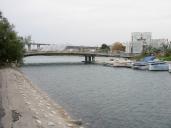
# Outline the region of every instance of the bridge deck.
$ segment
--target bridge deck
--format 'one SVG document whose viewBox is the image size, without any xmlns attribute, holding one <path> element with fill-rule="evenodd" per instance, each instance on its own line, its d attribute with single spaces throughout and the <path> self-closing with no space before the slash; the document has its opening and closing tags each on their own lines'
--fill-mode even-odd
<svg viewBox="0 0 171 128">
<path fill-rule="evenodd" d="M 41 51 L 37 52 L 26 52 L 24 55 L 24 57 L 31 56 L 43 56 L 41 55 L 46 56 L 66 56 L 64 55 L 69 56 L 92 56 L 97 57 L 95 56 L 100 57 L 117 57 L 130 58 L 134 56 L 135 55 L 124 53 L 121 54 L 117 53 L 113 53 L 115 54 L 109 53 L 103 53 L 87 52 L 57 52 L 47 51 L 48 52 L 43 51 L 39 52 Z"/>
</svg>

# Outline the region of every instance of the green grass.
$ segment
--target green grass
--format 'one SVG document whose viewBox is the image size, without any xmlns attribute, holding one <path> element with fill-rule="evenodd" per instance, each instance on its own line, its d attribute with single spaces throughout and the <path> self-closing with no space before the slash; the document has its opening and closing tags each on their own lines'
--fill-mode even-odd
<svg viewBox="0 0 171 128">
<path fill-rule="evenodd" d="M 160 60 L 167 61 L 171 61 L 171 55 L 167 56 L 157 56 L 156 58 Z M 149 55 L 142 54 L 133 58 L 134 59 L 138 61 L 142 59 L 147 56 Z"/>
<path fill-rule="evenodd" d="M 162 56 L 160 57 L 157 58 L 164 61 L 171 61 L 171 56 Z"/>
</svg>

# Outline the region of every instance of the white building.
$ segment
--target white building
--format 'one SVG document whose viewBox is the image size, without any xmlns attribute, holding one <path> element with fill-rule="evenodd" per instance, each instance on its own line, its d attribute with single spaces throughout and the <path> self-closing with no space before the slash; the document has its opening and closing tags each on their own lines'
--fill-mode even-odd
<svg viewBox="0 0 171 128">
<path fill-rule="evenodd" d="M 131 40 L 132 42 L 143 41 L 150 42 L 151 40 L 151 36 L 152 38 L 151 34 L 152 36 L 151 32 L 135 32 L 131 33 Z"/>
<path fill-rule="evenodd" d="M 131 40 L 128 44 L 127 42 L 126 49 L 126 53 L 142 53 L 144 49 L 146 46 L 150 46 L 150 45 L 155 48 L 159 48 L 160 47 L 164 44 L 168 44 L 168 40 L 166 39 L 152 39 L 152 33 L 150 32 L 135 32 L 131 33 Z"/>
<path fill-rule="evenodd" d="M 163 47 L 162 46 L 163 44 L 168 45 L 169 42 L 168 39 L 152 39 L 150 43 L 151 46 L 155 48 Z"/>
<path fill-rule="evenodd" d="M 124 45 L 126 48 L 125 49 L 125 53 L 132 53 L 132 43 L 130 42 L 126 42 L 128 43 L 124 43 Z"/>
</svg>

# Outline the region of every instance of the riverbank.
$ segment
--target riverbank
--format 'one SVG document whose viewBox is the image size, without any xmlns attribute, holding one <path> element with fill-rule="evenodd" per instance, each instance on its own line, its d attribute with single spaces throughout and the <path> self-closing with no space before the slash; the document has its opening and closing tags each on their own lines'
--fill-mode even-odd
<svg viewBox="0 0 171 128">
<path fill-rule="evenodd" d="M 77 124 L 81 124 L 81 122 L 72 120 L 68 114 L 64 111 L 62 107 L 58 105 L 48 97 L 48 95 L 44 92 L 43 92 L 29 81 L 25 76 L 24 74 L 17 70 L 15 70 L 10 68 L 6 68 L 4 69 L 0 69 L 0 128 L 57 128 L 55 127 L 62 128 L 79 128 L 83 127 Z"/>
</svg>

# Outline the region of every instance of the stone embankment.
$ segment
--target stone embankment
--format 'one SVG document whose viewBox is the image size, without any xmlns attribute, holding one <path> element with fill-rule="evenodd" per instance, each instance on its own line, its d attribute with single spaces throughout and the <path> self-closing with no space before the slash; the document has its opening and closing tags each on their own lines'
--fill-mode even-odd
<svg viewBox="0 0 171 128">
<path fill-rule="evenodd" d="M 64 111 L 62 107 L 58 105 L 53 101 L 49 98 L 45 92 L 43 92 L 29 81 L 22 73 L 16 70 L 9 68 L 5 68 L 7 69 L 0 69 L 0 128 L 84 128 L 81 126 L 81 121 L 77 122 L 78 121 L 73 121 L 68 114 Z"/>
</svg>

